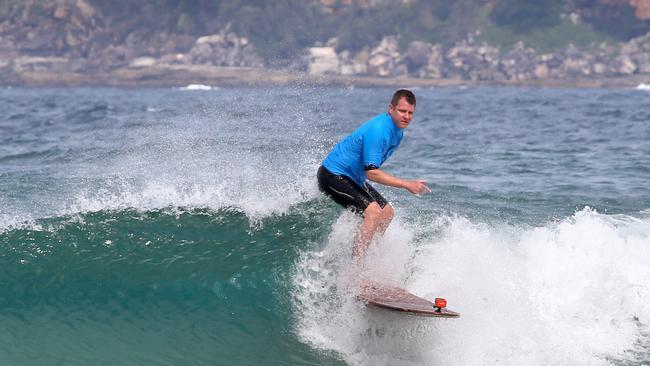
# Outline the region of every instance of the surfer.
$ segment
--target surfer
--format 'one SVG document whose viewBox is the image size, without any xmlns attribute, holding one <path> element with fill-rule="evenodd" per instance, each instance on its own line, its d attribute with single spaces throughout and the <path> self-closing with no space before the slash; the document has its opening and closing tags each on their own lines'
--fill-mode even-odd
<svg viewBox="0 0 650 366">
<path fill-rule="evenodd" d="M 377 233 L 383 234 L 393 218 L 394 210 L 387 200 L 369 184 L 368 180 L 384 185 L 405 189 L 414 194 L 431 192 L 425 181 L 420 179 L 410 180 L 394 176 L 380 169 L 381 165 L 390 157 L 402 141 L 404 129 L 410 125 L 416 105 L 415 95 L 410 90 L 400 89 L 395 92 L 388 106 L 387 112 L 376 116 L 363 124 L 337 144 L 322 162 L 317 174 L 319 189 L 339 204 L 361 215 L 363 219 L 357 232 L 353 249 L 353 255 L 358 265 L 363 266 L 362 260 L 372 240 Z"/>
</svg>

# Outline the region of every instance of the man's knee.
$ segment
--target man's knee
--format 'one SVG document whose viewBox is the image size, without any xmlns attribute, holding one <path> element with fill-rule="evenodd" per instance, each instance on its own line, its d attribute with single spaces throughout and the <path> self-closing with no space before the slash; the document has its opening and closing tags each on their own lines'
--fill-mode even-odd
<svg viewBox="0 0 650 366">
<path fill-rule="evenodd" d="M 376 218 L 378 219 L 383 218 L 383 209 L 375 202 L 371 202 L 366 208 L 363 213 L 363 216 L 369 218 Z"/>
<path fill-rule="evenodd" d="M 382 215 L 383 221 L 388 222 L 390 222 L 392 219 L 394 214 L 394 210 L 390 204 L 387 204 L 382 210 Z"/>
<path fill-rule="evenodd" d="M 394 214 L 394 210 L 391 205 L 387 204 L 383 209 L 377 202 L 373 202 L 367 206 L 364 212 L 364 217 L 375 219 L 381 222 L 387 223 L 391 221 Z"/>
</svg>

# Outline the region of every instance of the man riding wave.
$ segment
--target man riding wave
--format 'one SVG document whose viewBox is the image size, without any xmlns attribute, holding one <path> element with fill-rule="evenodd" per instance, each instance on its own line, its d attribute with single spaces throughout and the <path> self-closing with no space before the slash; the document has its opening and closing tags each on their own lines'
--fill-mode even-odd
<svg viewBox="0 0 650 366">
<path fill-rule="evenodd" d="M 396 177 L 380 169 L 382 165 L 400 145 L 403 137 L 403 130 L 411 124 L 416 105 L 415 95 L 410 90 L 400 89 L 395 92 L 388 106 L 387 112 L 373 118 L 363 124 L 336 145 L 323 161 L 317 175 L 320 190 L 344 207 L 351 208 L 362 216 L 363 220 L 356 235 L 353 251 L 353 255 L 358 265 L 362 266 L 364 257 L 372 240 L 377 233 L 383 234 L 393 218 L 394 210 L 387 200 L 369 184 L 368 180 L 384 185 L 405 189 L 414 194 L 431 192 L 424 180 L 417 179 L 413 180 Z"/>
</svg>

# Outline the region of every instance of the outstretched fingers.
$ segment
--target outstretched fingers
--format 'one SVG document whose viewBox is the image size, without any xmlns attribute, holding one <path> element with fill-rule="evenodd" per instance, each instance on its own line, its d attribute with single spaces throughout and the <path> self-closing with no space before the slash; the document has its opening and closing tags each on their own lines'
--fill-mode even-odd
<svg viewBox="0 0 650 366">
<path fill-rule="evenodd" d="M 425 180 L 418 180 L 420 179 L 416 180 L 420 185 L 420 188 L 419 193 L 431 193 L 432 191 L 427 185 Z"/>
<path fill-rule="evenodd" d="M 432 192 L 430 188 L 426 185 L 426 181 L 417 179 L 415 180 L 410 180 L 406 186 L 406 189 L 413 194 L 417 195 L 425 193 L 429 193 Z"/>
</svg>

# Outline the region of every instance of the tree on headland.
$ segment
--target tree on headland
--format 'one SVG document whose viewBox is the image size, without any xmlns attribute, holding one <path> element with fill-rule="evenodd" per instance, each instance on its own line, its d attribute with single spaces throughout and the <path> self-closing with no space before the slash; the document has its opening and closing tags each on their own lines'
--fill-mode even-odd
<svg viewBox="0 0 650 366">
<path fill-rule="evenodd" d="M 594 28 L 619 40 L 625 41 L 638 36 L 645 34 L 650 31 L 650 1 L 646 0 L 570 0 L 569 3 L 582 18 Z"/>
<path fill-rule="evenodd" d="M 509 28 L 517 33 L 527 33 L 539 28 L 544 28 L 556 25 L 560 22 L 560 15 L 563 4 L 563 0 L 540 0 L 532 1 L 510 0 L 497 0 L 490 14 L 490 19 L 498 26 Z"/>
</svg>

